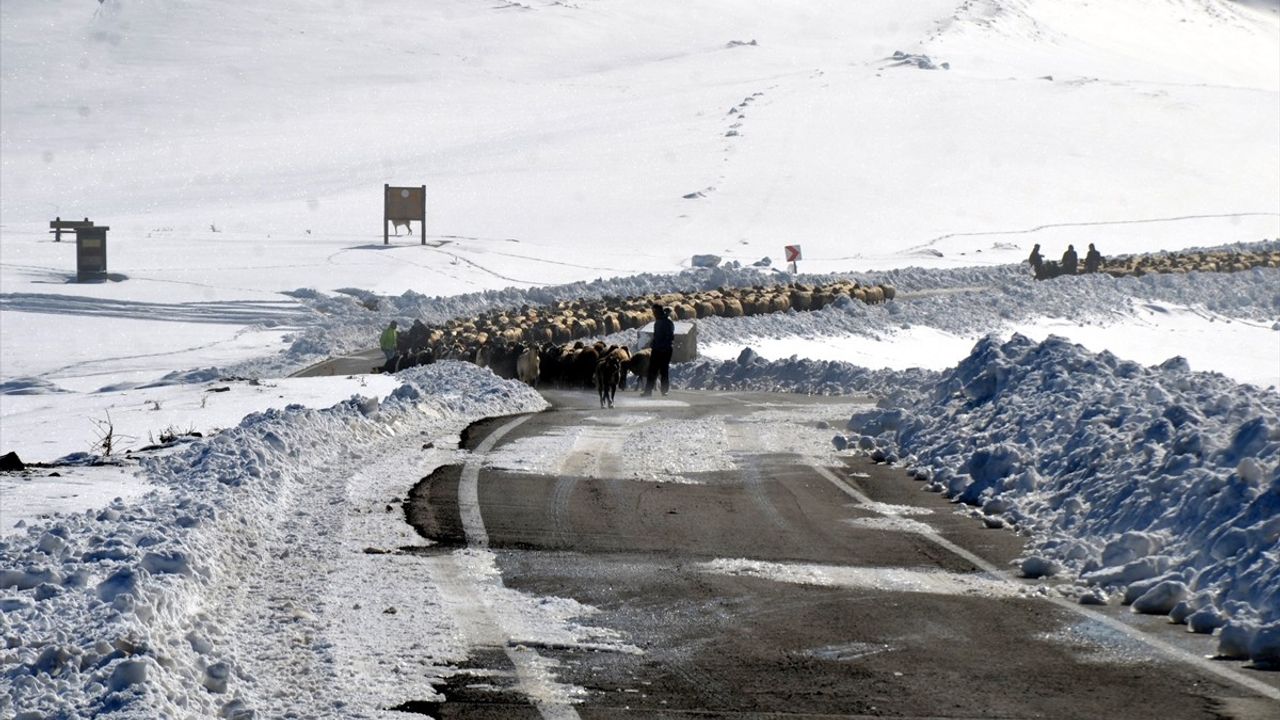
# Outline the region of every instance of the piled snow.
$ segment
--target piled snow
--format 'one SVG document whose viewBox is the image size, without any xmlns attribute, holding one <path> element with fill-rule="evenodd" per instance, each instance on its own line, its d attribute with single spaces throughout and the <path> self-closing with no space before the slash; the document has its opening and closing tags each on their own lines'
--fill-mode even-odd
<svg viewBox="0 0 1280 720">
<path fill-rule="evenodd" d="M 348 652 L 351 638 L 340 633 L 345 607 L 326 608 L 323 588 L 369 536 L 346 537 L 346 523 L 375 536 L 356 519 L 378 508 L 405 479 L 390 473 L 391 485 L 357 477 L 354 468 L 407 444 L 418 446 L 424 437 L 448 436 L 479 417 L 537 410 L 546 405 L 534 391 L 466 364 L 444 363 L 400 374 L 400 386 L 381 401 L 357 396 L 323 411 L 293 406 L 247 416 L 237 427 L 145 464 L 148 477 L 165 489 L 135 501 L 117 501 L 104 509 L 38 523 L 0 543 L 0 632 L 6 647 L 0 654 L 0 715 L 70 717 L 115 712 L 124 717 L 233 715 L 255 709 L 277 716 L 292 703 L 312 703 L 312 713 L 346 669 L 334 666 L 334 653 Z M 348 717 L 365 713 L 362 704 L 386 701 L 386 697 L 353 698 L 339 692 L 329 714 Z M 347 578 L 334 586 L 377 593 L 375 578 Z M 351 482 L 377 486 L 373 499 Z M 448 621 L 440 613 L 423 627 Z M 315 674 L 303 679 L 299 662 Z"/>
<path fill-rule="evenodd" d="M 912 475 L 929 481 L 928 487 L 1000 518 L 1031 536 L 1024 572 L 1032 576 L 1046 575 L 1055 564 L 1108 593 L 1120 592 L 1135 611 L 1165 614 L 1190 622 L 1193 630 L 1210 630 L 1225 621 L 1245 628 L 1280 623 L 1280 567 L 1274 552 L 1280 537 L 1280 398 L 1273 392 L 1234 382 L 1218 374 L 1191 372 L 1179 357 L 1152 368 L 1121 360 L 1106 352 L 1095 354 L 1055 336 L 1039 343 L 1017 335 L 1005 343 L 992 336 L 977 343 L 969 357 L 931 384 L 927 402 L 888 404 L 852 416 L 848 444 L 911 457 Z"/>
<path fill-rule="evenodd" d="M 915 387 L 920 387 L 936 379 L 938 373 L 917 368 L 898 372 L 887 370 L 873 370 L 846 362 L 813 360 L 793 357 L 787 360 L 767 361 L 747 348 L 738 360 L 715 361 L 706 359 L 671 365 L 671 381 L 676 388 L 799 393 L 829 395 L 855 394 L 881 396 L 896 396 Z"/>
<path fill-rule="evenodd" d="M 382 396 L 398 387 L 397 377 L 377 375 L 261 380 L 223 379 L 206 382 L 204 373 L 194 373 L 192 382 L 172 384 L 168 381 L 149 383 L 143 387 L 104 388 L 96 392 L 77 394 L 71 408 L 62 394 L 7 396 L 3 397 L 4 450 L 17 452 L 25 461 L 57 462 L 69 454 L 90 451 L 104 431 L 103 424 L 109 420 L 115 436 L 114 457 L 160 443 L 164 436 L 208 435 L 237 424 L 247 414 L 294 405 L 316 408 L 328 407 L 354 394 Z M 8 519 L 14 508 L 0 508 L 0 518 Z"/>
</svg>

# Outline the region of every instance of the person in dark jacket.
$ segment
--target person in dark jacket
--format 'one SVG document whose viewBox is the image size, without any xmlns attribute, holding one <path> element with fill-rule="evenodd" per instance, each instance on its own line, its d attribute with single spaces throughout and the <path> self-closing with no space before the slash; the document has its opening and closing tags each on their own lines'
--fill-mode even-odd
<svg viewBox="0 0 1280 720">
<path fill-rule="evenodd" d="M 640 396 L 647 397 L 652 395 L 656 380 L 660 377 L 661 383 L 661 394 L 666 395 L 669 391 L 669 367 L 674 347 L 674 324 L 669 315 L 669 310 L 656 303 L 652 308 L 655 319 L 653 338 L 645 388 Z"/>
<path fill-rule="evenodd" d="M 1028 259 L 1028 263 L 1031 265 L 1034 274 L 1038 277 L 1041 275 L 1044 261 L 1040 251 L 1040 244 L 1036 243 L 1034 246 Z"/>
<path fill-rule="evenodd" d="M 1078 257 L 1073 245 L 1069 245 L 1063 255 L 1061 265 L 1063 275 L 1074 275 L 1077 273 Z"/>
<path fill-rule="evenodd" d="M 1102 256 L 1096 249 L 1093 243 L 1089 243 L 1088 250 L 1084 262 L 1084 271 L 1087 273 L 1095 273 L 1099 270 L 1103 260 Z"/>
</svg>

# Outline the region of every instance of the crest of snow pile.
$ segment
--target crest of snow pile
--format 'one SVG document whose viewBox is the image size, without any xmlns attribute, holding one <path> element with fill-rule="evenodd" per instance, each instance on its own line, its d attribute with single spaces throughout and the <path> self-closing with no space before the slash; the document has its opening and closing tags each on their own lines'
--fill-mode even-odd
<svg viewBox="0 0 1280 720">
<path fill-rule="evenodd" d="M 1280 400 L 1274 392 L 1236 383 L 1217 374 L 1192 372 L 1181 357 L 1154 367 L 1144 367 L 1052 337 L 1040 343 L 1016 335 L 1006 343 L 990 336 L 977 343 L 971 354 L 934 384 L 930 402 L 862 412 L 852 417 L 848 428 L 860 435 L 845 442 L 916 458 L 913 476 L 930 481 L 928 486 L 1031 533 L 1031 567 L 1063 567 L 1105 592 L 1119 592 L 1135 611 L 1165 614 L 1202 632 L 1232 622 L 1265 640 L 1271 624 L 1280 622 L 1280 568 L 1272 556 L 1280 536 Z M 1240 630 L 1234 630 L 1225 652 L 1238 652 Z"/>
<path fill-rule="evenodd" d="M 55 384 L 41 378 L 29 377 L 20 377 L 0 382 L 0 395 L 37 395 L 63 393 L 68 392 Z"/>
<path fill-rule="evenodd" d="M 397 429 L 416 421 L 412 427 L 451 433 L 482 417 L 541 410 L 546 404 L 534 391 L 469 364 L 445 362 L 400 373 L 403 385 L 384 400 L 355 397 L 322 411 L 295 406 L 248 415 L 237 427 L 191 444 L 177 454 L 146 460 L 144 470 L 163 488 L 135 504 L 118 500 L 107 508 L 41 522 L 0 542 L 0 628 L 8 647 L 0 659 L 0 716 L 26 710 L 42 717 L 84 717 L 113 712 L 129 717 L 229 717 L 251 712 L 242 693 L 254 678 L 218 643 L 242 607 L 245 583 L 252 583 L 283 518 L 294 514 L 299 495 L 324 493 L 331 503 L 348 502 L 350 474 L 341 471 L 378 441 L 396 437 Z M 420 443 L 416 432 L 405 442 Z"/>
</svg>

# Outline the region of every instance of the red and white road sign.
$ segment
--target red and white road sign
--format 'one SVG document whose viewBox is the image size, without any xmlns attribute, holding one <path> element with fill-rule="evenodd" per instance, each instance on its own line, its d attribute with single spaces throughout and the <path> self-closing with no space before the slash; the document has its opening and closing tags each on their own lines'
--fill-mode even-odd
<svg viewBox="0 0 1280 720">
<path fill-rule="evenodd" d="M 799 245 L 789 245 L 785 247 L 786 262 L 794 262 L 801 259 L 801 249 Z"/>
</svg>

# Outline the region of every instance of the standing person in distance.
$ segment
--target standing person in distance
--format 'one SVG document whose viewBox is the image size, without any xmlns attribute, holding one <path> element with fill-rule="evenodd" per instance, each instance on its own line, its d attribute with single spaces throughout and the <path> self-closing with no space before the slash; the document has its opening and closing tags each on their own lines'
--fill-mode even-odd
<svg viewBox="0 0 1280 720">
<path fill-rule="evenodd" d="M 1085 273 L 1095 273 L 1099 270 L 1103 260 L 1102 256 L 1096 249 L 1093 243 L 1089 243 L 1088 250 L 1084 262 L 1084 267 Z"/>
<path fill-rule="evenodd" d="M 1043 256 L 1040 251 L 1040 244 L 1036 243 L 1034 246 L 1027 261 L 1033 269 L 1033 277 L 1037 280 L 1045 279 L 1046 275 L 1046 269 Z"/>
<path fill-rule="evenodd" d="M 1074 275 L 1077 273 L 1078 257 L 1073 245 L 1069 244 L 1067 249 L 1062 256 L 1061 268 L 1064 275 Z"/>
<path fill-rule="evenodd" d="M 382 332 L 379 339 L 380 345 L 380 349 L 384 352 L 385 362 L 384 367 L 390 367 L 393 360 L 397 353 L 398 338 L 397 323 L 393 320 L 389 324 Z"/>
<path fill-rule="evenodd" d="M 655 303 L 652 309 L 655 319 L 653 338 L 651 345 L 651 352 L 645 388 L 640 397 L 648 397 L 652 395 L 656 379 L 661 376 L 661 393 L 665 396 L 669 391 L 669 367 L 673 352 L 674 338 L 674 324 L 669 315 L 669 310 Z"/>
<path fill-rule="evenodd" d="M 1032 268 L 1035 276 L 1039 277 L 1041 274 L 1044 261 L 1040 251 L 1040 244 L 1036 243 L 1033 248 L 1028 259 L 1028 262 Z"/>
</svg>

